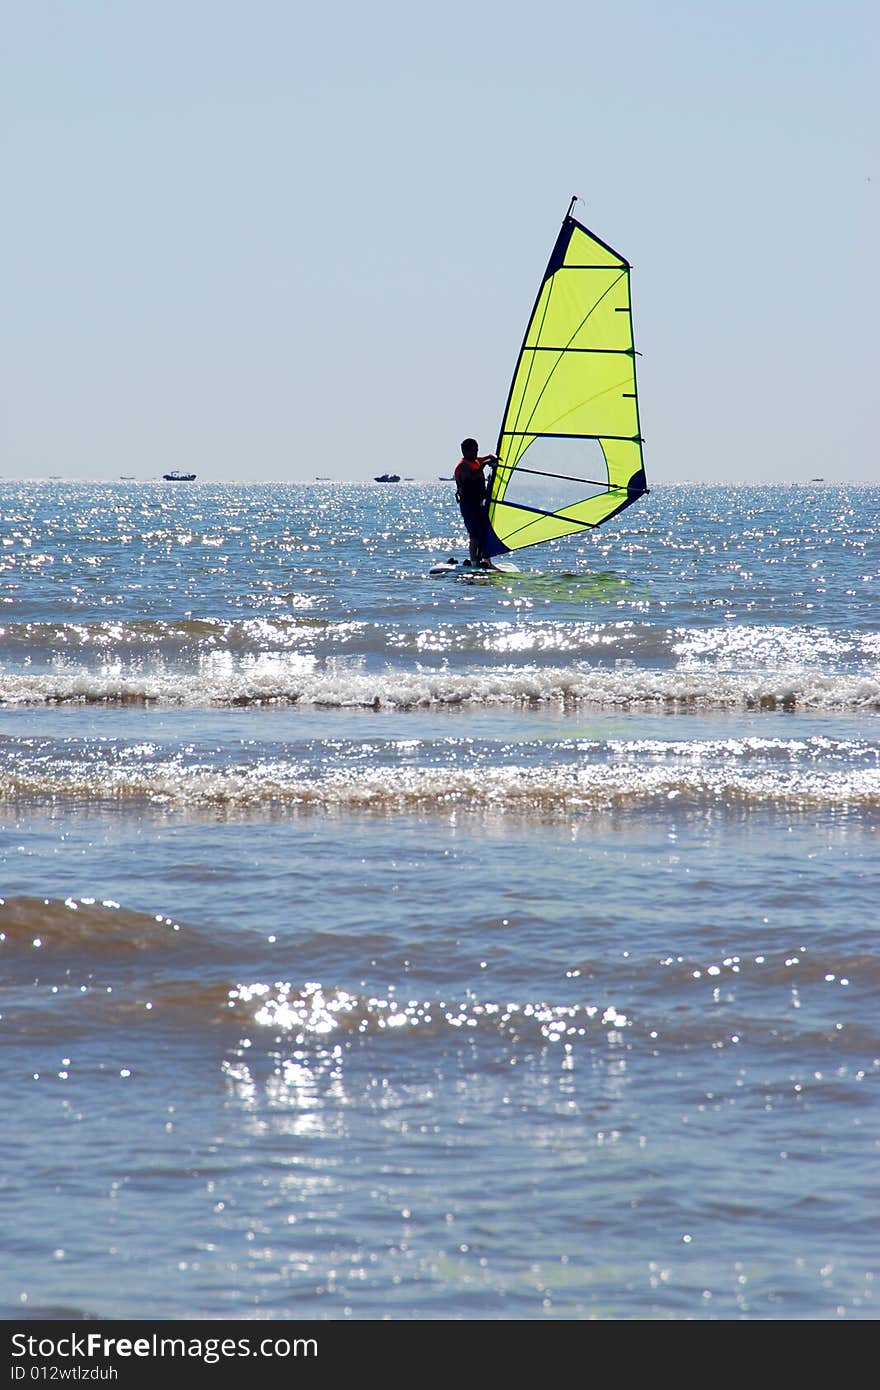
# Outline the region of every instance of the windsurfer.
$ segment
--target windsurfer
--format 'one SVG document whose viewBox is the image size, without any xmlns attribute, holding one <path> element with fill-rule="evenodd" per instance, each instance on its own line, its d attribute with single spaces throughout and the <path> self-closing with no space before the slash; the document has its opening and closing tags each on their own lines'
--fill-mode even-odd
<svg viewBox="0 0 880 1390">
<path fill-rule="evenodd" d="M 482 539 L 492 475 L 497 459 L 494 455 L 478 456 L 478 442 L 470 437 L 461 442 L 462 457 L 454 472 L 456 487 L 456 496 L 469 537 L 469 553 L 471 565 L 486 568 L 494 568 L 490 560 L 484 556 L 482 549 Z M 488 465 L 490 472 L 488 483 L 483 471 Z"/>
</svg>

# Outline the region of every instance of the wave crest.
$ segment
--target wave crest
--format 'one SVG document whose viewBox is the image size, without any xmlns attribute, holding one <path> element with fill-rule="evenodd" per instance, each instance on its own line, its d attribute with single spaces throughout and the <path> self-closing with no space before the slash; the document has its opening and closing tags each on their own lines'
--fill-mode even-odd
<svg viewBox="0 0 880 1390">
<path fill-rule="evenodd" d="M 295 764 L 273 764 L 217 769 L 161 763 L 144 767 L 95 766 L 85 770 L 38 767 L 0 774 L 0 799 L 66 799 L 91 802 L 144 801 L 179 810 L 216 807 L 244 810 L 450 814 L 459 811 L 486 811 L 515 816 L 570 815 L 596 810 L 657 805 L 677 801 L 696 806 L 717 805 L 800 807 L 880 806 L 880 768 L 867 768 L 646 766 L 638 763 L 587 766 L 527 767 L 399 767 L 342 769 L 321 775 L 303 776 Z"/>
<path fill-rule="evenodd" d="M 163 669 L 148 673 L 126 674 L 118 669 L 96 672 L 82 670 L 36 675 L 6 674 L 0 678 L 0 704 L 18 705 L 75 703 L 180 705 L 195 708 L 278 704 L 328 708 L 421 709 L 436 706 L 510 705 L 560 705 L 671 710 L 697 709 L 880 711 L 880 679 L 872 675 L 843 675 L 809 671 L 728 673 L 715 670 L 664 671 L 652 669 L 525 666 L 461 672 L 431 670 L 366 672 L 341 668 L 317 669 L 315 659 L 302 657 L 297 662 L 266 660 L 254 668 L 189 674 Z"/>
</svg>

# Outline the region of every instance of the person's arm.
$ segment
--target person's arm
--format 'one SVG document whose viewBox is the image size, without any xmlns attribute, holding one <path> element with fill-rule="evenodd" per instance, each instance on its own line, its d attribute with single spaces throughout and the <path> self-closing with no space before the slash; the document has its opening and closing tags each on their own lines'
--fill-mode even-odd
<svg viewBox="0 0 880 1390">
<path fill-rule="evenodd" d="M 485 487 L 484 506 L 488 508 L 491 493 L 494 480 L 495 470 L 498 460 L 495 455 L 487 455 L 481 461 L 483 466 L 488 468 L 488 474 L 485 479 Z"/>
</svg>

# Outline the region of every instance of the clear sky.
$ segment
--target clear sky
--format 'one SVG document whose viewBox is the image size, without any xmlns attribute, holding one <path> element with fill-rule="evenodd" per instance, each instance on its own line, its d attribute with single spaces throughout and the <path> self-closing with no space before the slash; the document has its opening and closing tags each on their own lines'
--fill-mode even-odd
<svg viewBox="0 0 880 1390">
<path fill-rule="evenodd" d="M 192 468 L 203 479 L 366 479 L 385 468 L 426 480 L 451 472 L 464 434 L 493 448 L 518 346 L 547 257 L 572 193 L 582 197 L 576 215 L 633 263 L 633 305 L 648 480 L 880 480 L 874 425 L 878 317 L 878 13 L 875 0 L 638 0 L 518 5 L 509 0 L 305 4 L 264 0 L 1 0 L 0 123 L 3 214 L 0 218 L 0 475 L 114 478 Z"/>
</svg>

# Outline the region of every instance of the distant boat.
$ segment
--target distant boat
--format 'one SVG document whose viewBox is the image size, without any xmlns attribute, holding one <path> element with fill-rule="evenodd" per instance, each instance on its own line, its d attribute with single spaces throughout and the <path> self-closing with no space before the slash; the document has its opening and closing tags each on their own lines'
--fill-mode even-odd
<svg viewBox="0 0 880 1390">
<path fill-rule="evenodd" d="M 374 480 L 378 482 L 387 483 L 396 483 L 401 480 L 399 475 L 386 473 L 375 477 Z"/>
<path fill-rule="evenodd" d="M 177 471 L 173 471 L 163 475 L 163 480 L 175 482 L 190 482 L 196 480 L 196 474 L 192 473 L 182 473 Z"/>
</svg>

